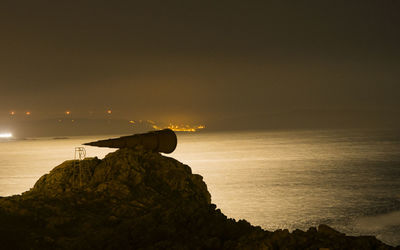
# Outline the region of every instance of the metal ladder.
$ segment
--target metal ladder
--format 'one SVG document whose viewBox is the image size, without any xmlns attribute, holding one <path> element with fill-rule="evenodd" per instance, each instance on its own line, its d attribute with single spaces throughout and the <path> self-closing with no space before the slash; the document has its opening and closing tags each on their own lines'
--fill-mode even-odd
<svg viewBox="0 0 400 250">
<path fill-rule="evenodd" d="M 82 168 L 81 161 L 85 159 L 86 155 L 86 151 L 84 147 L 75 147 L 74 165 L 75 169 L 77 166 L 79 169 L 79 187 L 82 187 Z"/>
</svg>

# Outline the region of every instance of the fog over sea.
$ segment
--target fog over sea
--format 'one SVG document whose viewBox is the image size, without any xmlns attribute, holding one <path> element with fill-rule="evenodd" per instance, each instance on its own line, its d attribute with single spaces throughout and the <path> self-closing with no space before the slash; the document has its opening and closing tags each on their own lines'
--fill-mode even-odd
<svg viewBox="0 0 400 250">
<path fill-rule="evenodd" d="M 388 130 L 312 130 L 307 131 L 271 131 L 179 133 L 177 150 L 169 155 L 190 166 L 194 173 L 202 174 L 212 196 L 212 200 L 227 216 L 237 219 L 245 219 L 254 225 L 258 225 L 268 230 L 287 228 L 291 230 L 298 228 L 304 230 L 322 223 L 327 224 L 346 234 L 355 235 L 375 235 L 379 239 L 390 245 L 400 245 L 400 131 Z M 106 138 L 111 136 L 92 136 L 88 137 L 52 138 L 41 138 L 22 140 L 0 140 L 0 197 L 21 193 L 32 187 L 38 178 L 66 160 L 74 159 L 74 148 L 85 142 Z M 103 157 L 114 149 L 86 147 L 88 157 Z"/>
</svg>

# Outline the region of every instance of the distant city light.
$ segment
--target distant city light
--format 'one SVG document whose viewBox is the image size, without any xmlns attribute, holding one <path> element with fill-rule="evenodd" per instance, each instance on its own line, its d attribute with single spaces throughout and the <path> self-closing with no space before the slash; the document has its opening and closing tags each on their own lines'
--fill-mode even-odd
<svg viewBox="0 0 400 250">
<path fill-rule="evenodd" d="M 30 114 L 31 116 L 31 112 L 27 111 L 25 114 L 29 116 Z"/>
<path fill-rule="evenodd" d="M 65 111 L 66 116 L 67 115 L 70 115 L 72 113 L 69 111 Z"/>
<path fill-rule="evenodd" d="M 205 125 L 192 126 L 188 125 L 178 125 L 170 124 L 166 127 L 161 127 L 155 124 L 151 126 L 154 128 L 152 129 L 160 130 L 166 128 L 168 128 L 174 131 L 187 132 L 196 132 L 205 128 Z"/>
<path fill-rule="evenodd" d="M 11 115 L 15 115 L 15 111 L 11 111 L 10 114 Z"/>
<path fill-rule="evenodd" d="M 0 133 L 0 138 L 10 138 L 14 136 L 10 133 L 2 133 L 1 135 Z"/>
</svg>

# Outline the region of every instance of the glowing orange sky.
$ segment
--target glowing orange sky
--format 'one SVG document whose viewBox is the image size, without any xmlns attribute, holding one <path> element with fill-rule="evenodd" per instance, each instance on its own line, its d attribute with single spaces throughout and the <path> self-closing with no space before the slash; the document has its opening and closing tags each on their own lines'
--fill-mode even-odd
<svg viewBox="0 0 400 250">
<path fill-rule="evenodd" d="M 63 116 L 67 110 L 76 118 L 103 118 L 106 111 L 112 109 L 112 117 L 129 121 L 133 119 L 150 119 L 167 122 L 206 124 L 211 128 L 239 127 L 243 128 L 292 125 L 324 122 L 338 125 L 357 122 L 360 118 L 350 119 L 361 114 L 365 123 L 374 123 L 384 119 L 390 122 L 396 120 L 400 99 L 398 59 L 400 55 L 399 1 L 307 1 L 307 4 L 276 1 L 203 1 L 199 2 L 163 1 L 148 3 L 144 1 L 91 1 L 79 2 L 27 1 L 3 1 L 0 10 L 0 64 L 0 120 L 7 120 L 11 111 L 21 114 L 31 111 L 31 119 L 50 119 Z"/>
</svg>

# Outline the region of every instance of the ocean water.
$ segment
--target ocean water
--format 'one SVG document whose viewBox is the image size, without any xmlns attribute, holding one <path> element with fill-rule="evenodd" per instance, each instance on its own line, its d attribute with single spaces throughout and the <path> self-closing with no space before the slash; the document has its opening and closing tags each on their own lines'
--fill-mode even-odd
<svg viewBox="0 0 400 250">
<path fill-rule="evenodd" d="M 388 130 L 318 130 L 313 131 L 270 131 L 178 133 L 178 148 L 171 156 L 190 166 L 194 173 L 202 174 L 212 196 L 212 201 L 229 217 L 246 220 L 267 230 L 286 228 L 293 230 L 297 228 L 305 230 L 312 226 L 324 223 L 350 235 L 375 235 L 379 239 L 391 245 L 400 245 L 400 131 Z M 85 142 L 110 137 L 108 136 L 74 137 L 66 139 L 38 138 L 34 140 L 0 141 L 0 196 L 18 194 L 31 188 L 37 179 L 65 160 L 74 159 L 74 148 Z M 90 147 L 86 147 L 88 157 L 96 156 L 100 158 L 115 150 Z"/>
</svg>

